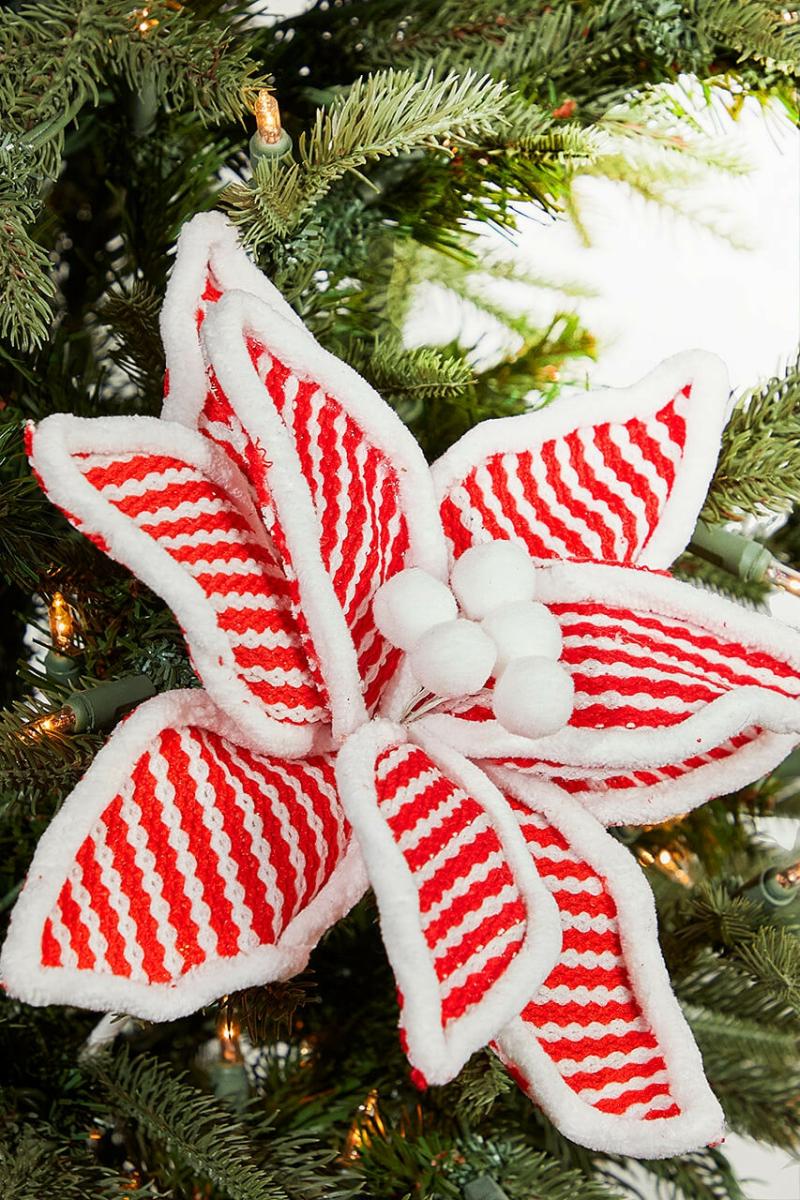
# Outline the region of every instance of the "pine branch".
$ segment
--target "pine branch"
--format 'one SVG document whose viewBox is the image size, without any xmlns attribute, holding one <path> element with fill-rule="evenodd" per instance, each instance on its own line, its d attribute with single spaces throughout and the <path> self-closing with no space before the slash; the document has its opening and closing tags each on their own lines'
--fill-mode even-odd
<svg viewBox="0 0 800 1200">
<path fill-rule="evenodd" d="M 196 18 L 189 8 L 161 0 L 150 0 L 145 29 L 127 0 L 48 0 L 0 10 L 0 106 L 7 132 L 0 146 L 0 168 L 15 182 L 0 194 L 0 214 L 4 235 L 0 242 L 0 276 L 4 294 L 0 331 L 16 348 L 27 350 L 42 344 L 48 332 L 55 289 L 48 271 L 47 256 L 27 232 L 38 211 L 37 198 L 47 180 L 57 177 L 64 149 L 65 131 L 86 106 L 98 107 L 104 90 L 116 81 L 137 93 L 147 90 L 163 105 L 179 109 L 190 104 L 204 123 L 239 120 L 246 109 L 248 96 L 267 81 L 258 75 L 244 43 L 235 41 L 229 23 Z"/>
<path fill-rule="evenodd" d="M 371 162 L 416 150 L 438 149 L 447 144 L 460 145 L 502 123 L 506 86 L 468 72 L 462 77 L 452 74 L 441 80 L 418 80 L 409 72 L 389 70 L 356 80 L 346 96 L 337 96 L 327 110 L 318 109 L 311 131 L 303 134 L 298 143 L 298 158 L 289 165 L 262 158 L 257 164 L 252 185 L 230 185 L 221 198 L 232 220 L 241 227 L 246 241 L 255 248 L 274 239 L 285 237 L 346 173 L 364 178 L 360 168 Z"/>
<path fill-rule="evenodd" d="M 749 513 L 784 509 L 800 501 L 800 358 L 789 365 L 782 376 L 775 377 L 744 395 L 737 403 L 723 434 L 721 451 L 702 516 L 710 522 L 719 522 Z"/>
<path fill-rule="evenodd" d="M 229 1200 L 332 1200 L 352 1196 L 358 1190 L 320 1177 L 319 1171 L 334 1158 L 331 1153 L 312 1154 L 308 1138 L 297 1137 L 290 1144 L 277 1138 L 267 1150 L 270 1160 L 255 1156 L 244 1126 L 232 1119 L 231 1114 L 212 1097 L 186 1084 L 184 1074 L 175 1075 L 167 1064 L 145 1055 L 132 1059 L 125 1050 L 113 1059 L 101 1056 L 85 1061 L 84 1068 L 94 1077 L 118 1112 L 139 1124 L 153 1140 L 164 1145 L 179 1161 L 218 1187 Z M 262 1136 L 269 1128 L 263 1117 L 259 1125 Z"/>
</svg>

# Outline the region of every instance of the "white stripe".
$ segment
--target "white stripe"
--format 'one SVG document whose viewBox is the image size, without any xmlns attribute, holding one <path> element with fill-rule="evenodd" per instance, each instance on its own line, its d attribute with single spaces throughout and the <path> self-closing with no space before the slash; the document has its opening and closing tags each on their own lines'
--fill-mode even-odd
<svg viewBox="0 0 800 1200">
<path fill-rule="evenodd" d="M 535 451 L 531 456 L 531 474 L 536 485 L 537 494 L 545 504 L 548 510 L 569 529 L 574 532 L 592 557 L 603 560 L 602 542 L 600 536 L 566 505 L 559 498 L 548 478 L 545 463 Z"/>
<path fill-rule="evenodd" d="M 581 1006 L 596 1005 L 604 1006 L 611 1003 L 629 1003 L 634 997 L 629 989 L 621 985 L 614 988 L 599 986 L 590 988 L 582 985 L 577 987 L 561 984 L 551 988 L 543 985 L 531 1003 L 538 1005 L 553 1003 L 560 1005 L 577 1004 Z"/>
<path fill-rule="evenodd" d="M 617 932 L 617 926 L 616 919 L 605 915 L 591 916 L 587 913 L 573 914 L 562 910 L 560 914 L 562 929 L 576 929 L 581 932 L 590 932 L 600 933 Z"/>
<path fill-rule="evenodd" d="M 569 490 L 584 507 L 598 516 L 603 526 L 607 528 L 612 537 L 616 555 L 620 557 L 624 539 L 622 520 L 608 505 L 603 503 L 581 480 L 571 461 L 569 449 L 565 440 L 558 437 L 551 443 L 565 484 Z M 597 555 L 602 559 L 606 557 L 602 552 L 602 540 L 597 533 L 592 533 L 597 540 Z M 577 431 L 579 443 L 583 445 L 580 435 L 582 431 Z M 587 524 L 587 530 L 592 531 Z"/>
<path fill-rule="evenodd" d="M 124 945 L 124 956 L 131 969 L 131 978 L 141 980 L 146 978 L 143 966 L 143 953 L 138 941 L 137 927 L 131 916 L 129 899 L 125 891 L 123 879 L 115 864 L 112 852 L 106 840 L 106 828 L 102 820 L 97 822 L 92 836 L 95 842 L 95 858 L 100 871 L 101 880 L 108 894 L 108 902 L 117 919 L 117 928 Z M 129 780 L 125 789 L 132 789 L 133 781 Z"/>
<path fill-rule="evenodd" d="M 316 894 L 325 877 L 326 863 L 325 833 L 321 818 L 316 812 L 312 802 L 298 780 L 288 772 L 278 760 L 273 760 L 272 769 L 284 782 L 286 786 L 293 794 L 298 806 L 305 812 L 308 824 L 312 834 L 319 863 L 311 894 Z"/>
<path fill-rule="evenodd" d="M 97 913 L 92 906 L 92 897 L 82 882 L 80 876 L 82 872 L 78 864 L 74 862 L 69 878 L 72 889 L 73 898 L 78 906 L 81 918 L 88 932 L 89 948 L 94 957 L 96 965 L 94 969 L 103 969 L 103 964 L 107 963 L 106 954 L 108 947 L 107 941 L 101 930 L 99 918 Z"/>
<path fill-rule="evenodd" d="M 525 1019 L 526 1023 L 530 1023 L 536 1031 L 536 1035 L 542 1042 L 556 1042 L 561 1040 L 578 1041 L 585 1039 L 600 1040 L 608 1036 L 622 1037 L 632 1032 L 649 1033 L 650 1029 L 645 1019 L 638 1017 L 628 1020 L 618 1018 L 608 1022 L 599 1022 L 595 1021 L 584 1024 L 571 1022 L 563 1026 L 551 1021 L 545 1022 L 538 1026 L 534 1021 L 530 1021 L 530 1009 L 527 1009 Z"/>
<path fill-rule="evenodd" d="M 153 471 L 141 478 L 131 478 L 120 484 L 108 484 L 99 489 L 104 498 L 112 503 L 136 496 L 140 497 L 151 492 L 155 494 L 165 491 L 174 485 L 192 481 L 212 482 L 194 467 L 183 466 L 178 468 L 167 468 Z"/>
<path fill-rule="evenodd" d="M 77 954 L 72 947 L 68 931 L 64 925 L 60 915 L 60 907 L 57 903 L 51 912 L 50 917 L 53 935 L 61 951 L 61 963 L 63 968 L 77 968 L 78 961 Z"/>
<path fill-rule="evenodd" d="M 485 526 L 482 514 L 473 504 L 463 485 L 459 485 L 451 490 L 448 496 L 459 513 L 460 519 L 459 523 L 467 532 L 472 544 L 477 544 L 493 540 Z"/>
<path fill-rule="evenodd" d="M 164 966 L 172 979 L 179 977 L 184 960 L 177 949 L 176 930 L 171 920 L 169 907 L 163 895 L 163 880 L 155 857 L 148 845 L 148 838 L 142 822 L 142 810 L 136 798 L 135 789 L 131 788 L 123 792 L 120 817 L 125 827 L 126 840 L 134 853 L 134 860 L 141 875 L 141 887 L 150 899 L 149 910 L 156 925 L 158 941 L 164 953 Z M 156 755 L 150 754 L 149 758 L 150 764 Z"/>
<path fill-rule="evenodd" d="M 362 575 L 365 571 L 368 555 L 372 547 L 371 525 L 366 520 L 362 520 L 359 531 L 360 539 L 346 582 L 345 593 L 340 603 L 345 614 L 349 612 L 355 595 L 361 583 Z M 362 437 L 353 450 L 358 477 L 358 485 L 362 498 L 366 504 L 364 477 L 364 470 L 369 451 L 366 441 Z M 367 603 L 371 603 L 371 598 L 377 588 L 377 581 L 373 578 L 369 582 L 367 589 Z M 346 500 L 344 507 L 350 508 L 350 499 L 343 482 L 343 496 Z M 346 453 L 342 447 L 342 455 Z M 351 472 L 348 478 L 352 479 Z"/>
<path fill-rule="evenodd" d="M 418 889 L 434 878 L 443 867 L 452 859 L 466 851 L 468 847 L 473 845 L 479 836 L 492 827 L 488 816 L 482 811 L 463 832 L 461 836 L 450 840 L 433 856 L 421 867 L 414 871 L 414 880 Z"/>
<path fill-rule="evenodd" d="M 673 465 L 676 471 L 676 477 L 673 486 L 679 484 L 677 473 L 684 456 L 684 449 L 682 445 L 674 440 L 670 433 L 668 426 L 664 422 L 653 418 L 646 423 L 646 432 L 658 445 L 662 453 Z M 686 399 L 681 394 L 674 404 L 675 411 L 686 419 L 683 409 Z"/>
<path fill-rule="evenodd" d="M 226 558 L 212 559 L 198 559 L 191 561 L 183 561 L 181 565 L 194 577 L 203 574 L 216 574 L 233 576 L 255 574 L 261 576 L 265 575 L 265 567 L 263 563 L 251 558 L 234 557 Z"/>
<path fill-rule="evenodd" d="M 457 789 L 442 801 L 425 817 L 417 821 L 413 827 L 404 831 L 397 840 L 397 845 L 405 855 L 414 849 L 436 829 L 440 827 L 464 801 L 464 794 Z"/>
<path fill-rule="evenodd" d="M 223 544 L 248 546 L 260 544 L 254 532 L 238 528 L 220 529 L 215 528 L 207 529 L 200 528 L 190 533 L 179 533 L 172 535 L 159 535 L 158 542 L 164 549 L 179 550 L 204 545 L 214 546 Z"/>
<path fill-rule="evenodd" d="M 525 923 L 520 921 L 503 931 L 483 946 L 479 948 L 442 983 L 440 990 L 442 1001 L 446 999 L 469 979 L 476 975 L 480 975 L 490 961 L 499 956 L 514 942 L 521 943 L 525 932 Z"/>
<path fill-rule="evenodd" d="M 602 969 L 611 970 L 625 965 L 622 957 L 610 950 L 601 952 L 589 951 L 580 952 L 574 949 L 568 949 L 561 952 L 560 963 L 569 967 L 582 967 L 588 969 Z"/>
<path fill-rule="evenodd" d="M 670 1094 L 664 1094 L 653 1098 L 652 1100 L 632 1105 L 622 1114 L 626 1119 L 644 1119 L 648 1114 L 668 1109 L 673 1106 L 674 1102 Z M 651 1124 L 649 1128 L 653 1129 L 653 1134 L 656 1135 L 656 1131 Z"/>
<path fill-rule="evenodd" d="M 195 780 L 203 818 L 203 823 L 208 832 L 212 851 L 216 858 L 215 872 L 223 882 L 223 890 L 231 909 L 231 918 L 236 929 L 238 949 L 243 953 L 256 948 L 261 942 L 252 927 L 252 913 L 246 902 L 244 889 L 238 878 L 238 869 L 233 858 L 230 837 L 224 827 L 223 817 L 210 778 L 209 768 L 202 753 L 203 747 L 213 756 L 213 752 L 199 730 L 184 730 L 181 735 L 182 746 L 189 759 L 189 774 Z"/>
<path fill-rule="evenodd" d="M 645 691 L 636 692 L 631 695 L 609 689 L 596 693 L 575 692 L 574 708 L 578 710 L 596 705 L 600 705 L 610 710 L 613 716 L 613 709 L 634 706 L 645 711 L 660 710 L 673 714 L 688 715 L 710 702 L 702 699 L 689 701 L 678 697 L 668 696 L 664 697 L 651 695 Z M 606 726 L 600 725 L 595 728 L 602 728 Z M 642 680 L 643 685 L 648 681 Z"/>
<path fill-rule="evenodd" d="M 189 900 L 191 918 L 197 929 L 197 941 L 206 958 L 216 954 L 217 940 L 211 928 L 211 911 L 203 896 L 202 885 L 197 874 L 197 861 L 191 849 L 188 836 L 182 825 L 185 814 L 180 811 L 176 802 L 175 789 L 168 775 L 168 762 L 159 743 L 150 758 L 150 768 L 155 780 L 155 793 L 161 804 L 161 816 L 167 830 L 168 842 L 176 855 L 178 869 L 184 880 L 182 889 Z"/>
<path fill-rule="evenodd" d="M 342 446 L 347 426 L 346 414 L 340 409 L 336 414 L 332 423 L 339 460 L 339 469 L 336 476 L 338 511 L 335 541 L 331 548 L 328 571 L 332 581 L 343 565 L 343 550 L 348 528 L 348 521 L 350 513 L 349 490 L 352 477 L 347 458 Z"/>
<path fill-rule="evenodd" d="M 630 511 L 634 519 L 637 536 L 643 528 L 648 528 L 646 518 L 646 509 L 643 502 L 631 489 L 627 482 L 619 477 L 613 469 L 609 467 L 593 440 L 590 430 L 581 437 L 586 462 L 598 480 L 613 494 L 618 497 L 624 507 Z M 626 553 L 636 553 L 636 545 Z M 619 426 L 610 426 L 611 431 Z"/>
<path fill-rule="evenodd" d="M 433 784 L 442 777 L 435 765 L 425 768 L 410 782 L 401 786 L 388 798 L 380 801 L 380 813 L 388 821 L 398 815 L 406 805 L 414 802 Z M 382 771 L 385 763 L 388 767 L 401 766 L 405 761 L 406 756 L 398 758 L 394 763 L 388 764 L 388 760 L 384 760 L 378 769 L 377 778 L 380 783 L 385 784 L 388 778 L 388 770 Z"/>
<path fill-rule="evenodd" d="M 274 630 L 268 628 L 262 631 L 252 629 L 238 630 L 225 630 L 227 636 L 231 646 L 252 649 L 261 649 L 270 650 L 278 648 L 291 649 L 300 649 L 300 642 L 298 637 L 291 632 L 282 629 Z"/>
<path fill-rule="evenodd" d="M 518 473 L 519 459 L 517 454 L 506 454 L 502 456 L 502 467 L 506 474 L 509 491 L 519 511 L 522 518 L 541 539 L 547 548 L 560 557 L 570 557 L 570 549 L 563 540 L 555 535 L 539 518 L 525 495 L 523 485 Z M 531 458 L 532 465 L 536 460 L 535 452 Z"/>
<path fill-rule="evenodd" d="M 513 883 L 508 883 L 497 894 L 485 896 L 479 908 L 468 912 L 460 921 L 448 928 L 446 933 L 436 942 L 434 957 L 435 961 L 441 959 L 451 947 L 459 944 L 467 934 L 474 932 L 487 919 L 498 914 L 505 905 L 519 899 L 518 891 Z M 427 913 L 422 920 L 423 930 L 427 930 L 431 923 Z"/>
<path fill-rule="evenodd" d="M 108 469 L 118 464 L 126 464 L 138 459 L 149 456 L 139 451 L 132 451 L 125 453 L 103 454 L 78 454 L 74 456 L 81 472 L 85 474 L 97 468 Z"/>
<path fill-rule="evenodd" d="M 540 867 L 540 872 L 550 892 L 564 892 L 575 895 L 586 894 L 597 896 L 603 893 L 603 885 L 600 879 L 595 876 L 584 879 L 573 877 L 559 878 L 548 873 L 546 867 Z"/>
<path fill-rule="evenodd" d="M 451 888 L 446 891 L 421 917 L 426 929 L 459 898 L 467 894 L 476 886 L 483 882 L 491 872 L 503 864 L 505 860 L 501 851 L 497 850 L 492 852 L 484 861 L 474 864 L 466 874 L 455 881 Z"/>
<path fill-rule="evenodd" d="M 582 1088 L 577 1093 L 581 1099 L 590 1104 L 595 1104 L 603 1100 L 617 1099 L 626 1093 L 640 1090 L 644 1087 L 656 1084 L 669 1084 L 669 1074 L 662 1069 L 650 1076 L 636 1076 L 624 1082 L 611 1082 L 599 1088 Z"/>
<path fill-rule="evenodd" d="M 171 522 L 176 523 L 186 518 L 193 518 L 209 515 L 228 514 L 233 506 L 226 500 L 220 497 L 205 497 L 197 501 L 183 501 L 174 506 L 165 506 L 149 510 L 140 511 L 133 519 L 138 527 Z"/>
<path fill-rule="evenodd" d="M 271 846 L 265 834 L 262 820 L 254 805 L 251 797 L 231 768 L 225 757 L 221 756 L 217 759 L 227 782 L 235 794 L 237 804 L 243 815 L 243 825 L 250 837 L 252 853 L 257 863 L 257 876 L 263 887 L 265 901 L 273 910 L 276 931 L 284 928 L 283 909 L 284 898 L 278 882 L 277 870 L 272 860 Z M 229 748 L 227 741 L 224 745 Z"/>
<path fill-rule="evenodd" d="M 265 682 L 278 687 L 300 687 L 310 683 L 311 679 L 309 673 L 297 667 L 288 668 L 278 667 L 269 668 L 259 665 L 245 666 L 237 666 L 237 673 L 248 682 L 257 683 Z"/>
<path fill-rule="evenodd" d="M 563 1058 L 558 1060 L 558 1068 L 563 1077 L 568 1078 L 575 1074 L 593 1072 L 602 1072 L 609 1069 L 618 1069 L 629 1064 L 643 1064 L 661 1056 L 661 1052 L 658 1048 L 641 1046 L 625 1051 L 615 1051 L 605 1056 L 589 1055 L 582 1059 L 575 1059 Z"/>
<path fill-rule="evenodd" d="M 254 770 L 244 761 L 231 742 L 229 746 L 232 759 L 241 773 L 255 784 L 259 792 L 267 799 L 280 827 L 281 834 L 287 846 L 289 862 L 294 875 L 294 890 L 298 893 L 303 893 L 301 882 L 305 876 L 306 860 L 300 845 L 297 831 L 288 808 L 281 795 L 281 791 L 271 779 L 272 764 L 262 766 L 263 774 Z M 287 922 L 294 916 L 294 912 L 286 912 L 285 917 Z"/>
<path fill-rule="evenodd" d="M 473 470 L 474 483 L 481 495 L 483 503 L 500 527 L 507 535 L 510 540 L 517 541 L 518 537 L 513 522 L 504 509 L 494 490 L 494 484 L 487 467 L 483 463 Z M 501 468 L 505 471 L 505 456 Z"/>
</svg>

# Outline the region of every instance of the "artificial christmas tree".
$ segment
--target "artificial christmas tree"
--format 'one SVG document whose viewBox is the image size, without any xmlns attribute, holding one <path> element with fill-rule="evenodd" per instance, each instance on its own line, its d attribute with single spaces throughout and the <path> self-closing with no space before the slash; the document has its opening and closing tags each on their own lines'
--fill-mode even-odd
<svg viewBox="0 0 800 1200">
<path fill-rule="evenodd" d="M 513 230 L 519 200 L 573 211 L 572 183 L 582 170 L 604 171 L 653 193 L 670 177 L 665 163 L 620 170 L 620 146 L 645 141 L 702 158 L 686 114 L 659 85 L 691 70 L 712 87 L 795 103 L 796 14 L 765 3 L 702 6 L 568 3 L 503 10 L 323 3 L 291 21 L 265 24 L 233 6 L 22 5 L 0 16 L 9 134 L 0 148 L 4 169 L 4 566 L 10 621 L 0 747 L 4 812 L 3 912 L 19 901 L 3 957 L 7 994 L 0 1008 L 6 1063 L 0 1172 L 4 1196 L 95 1195 L 278 1197 L 413 1196 L 610 1197 L 636 1194 L 627 1153 L 676 1197 L 742 1195 L 717 1142 L 723 1123 L 702 1068 L 732 1128 L 794 1147 L 800 953 L 792 920 L 765 900 L 753 816 L 793 805 L 772 771 L 797 743 L 797 636 L 764 615 L 670 579 L 665 569 L 689 541 L 699 508 L 713 521 L 795 501 L 795 373 L 739 403 L 727 427 L 725 377 L 708 355 L 677 356 L 633 390 L 559 397 L 573 361 L 594 350 L 591 336 L 564 314 L 542 331 L 501 311 L 473 283 L 483 261 L 474 222 Z M 405 349 L 401 333 L 420 281 L 434 277 L 502 319 L 523 345 L 477 372 L 465 347 Z M 38 627 L 49 604 L 54 642 L 45 672 L 22 646 L 23 624 Z M 637 858 L 655 889 L 674 1000 L 657 949 L 654 917 Z M 184 227 L 162 319 L 167 377 L 156 323 L 174 239 Z M 259 122 L 247 159 L 235 120 L 254 102 Z M 223 208 L 259 261 L 249 262 L 220 214 L 185 219 L 212 206 Z M 24 421 L 33 472 L 79 534 L 45 501 L 22 453 Z M 673 573 L 710 578 L 703 561 L 684 554 Z M 400 986 L 402 1047 L 387 952 Z M 282 107 L 258 89 L 272 71 Z M 492 267 L 498 279 L 525 275 L 507 261 Z M 148 1020 L 99 1020 L 111 1008 Z M 432 479 L 404 421 L 434 464 Z M 792 582 L 788 565 L 762 578 Z"/>
</svg>

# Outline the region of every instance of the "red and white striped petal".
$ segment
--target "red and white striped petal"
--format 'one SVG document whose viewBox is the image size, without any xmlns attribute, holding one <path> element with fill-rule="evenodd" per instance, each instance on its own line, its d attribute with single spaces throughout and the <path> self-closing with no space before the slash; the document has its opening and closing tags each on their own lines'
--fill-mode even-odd
<svg viewBox="0 0 800 1200">
<path fill-rule="evenodd" d="M 362 895 L 367 879 L 337 796 L 332 756 L 324 755 L 288 761 L 255 751 L 241 742 L 236 728 L 201 691 L 171 692 L 149 701 L 118 727 L 42 838 L 13 917 L 0 962 L 3 983 L 11 994 L 33 1004 L 64 1003 L 90 1008 L 125 1011 L 154 1020 L 170 1019 L 195 1010 L 226 992 L 292 975 L 303 968 L 316 941 Z"/>
<path fill-rule="evenodd" d="M 558 905 L 564 942 L 558 962 L 541 987 L 533 988 L 519 1016 L 500 1033 L 495 1048 L 519 1084 L 539 1104 L 562 1133 L 575 1142 L 599 1151 L 653 1158 L 683 1154 L 720 1139 L 725 1120 L 704 1076 L 701 1057 L 675 998 L 659 948 L 654 901 L 638 864 L 580 805 L 551 785 L 493 768 L 489 773 L 510 803 L 541 877 Z"/>
<path fill-rule="evenodd" d="M 29 455 L 43 488 L 72 522 L 111 556 L 130 568 L 171 606 L 185 633 L 193 662 L 212 698 L 252 737 L 266 741 L 278 752 L 291 755 L 307 753 L 319 725 L 328 717 L 328 697 L 317 663 L 310 655 L 294 613 L 291 588 L 277 548 L 265 532 L 245 479 L 215 443 L 182 425 L 142 417 L 87 420 L 56 413 L 31 431 Z"/>
<path fill-rule="evenodd" d="M 208 310 L 225 294 L 233 289 L 255 295 L 275 308 L 289 321 L 301 326 L 300 320 L 278 290 L 253 263 L 241 247 L 235 230 L 221 213 L 210 212 L 196 215 L 183 228 L 179 237 L 176 259 L 161 312 L 160 325 L 166 356 L 165 400 L 162 417 L 194 428 L 208 391 L 207 374 L 198 332 Z"/>
<path fill-rule="evenodd" d="M 384 942 L 397 979 L 401 1008 L 401 1037 L 419 1082 L 442 1084 L 452 1078 L 470 1055 L 495 1036 L 549 972 L 560 948 L 560 932 L 555 905 L 538 877 L 518 827 L 502 796 L 476 766 L 424 736 L 384 721 L 374 721 L 345 742 L 337 761 L 337 776 L 343 806 L 359 840 L 367 871 L 379 904 Z"/>
<path fill-rule="evenodd" d="M 666 576 L 608 565 L 558 563 L 539 572 L 539 597 L 560 621 L 564 642 L 561 663 L 571 672 L 575 685 L 575 707 L 570 723 L 554 735 L 536 740 L 511 737 L 492 718 L 490 692 L 460 705 L 458 714 L 426 716 L 421 722 L 437 736 L 474 758 L 499 760 L 526 773 L 553 780 L 577 798 L 605 824 L 659 822 L 755 780 L 780 763 L 800 738 L 800 634 L 778 621 L 715 596 L 709 605 L 707 593 Z"/>
<path fill-rule="evenodd" d="M 618 390 L 607 389 L 555 401 L 551 406 L 521 416 L 483 423 L 469 432 L 432 467 L 451 557 L 457 558 L 470 546 L 493 540 L 517 540 L 535 557 L 631 563 L 666 568 L 688 543 L 716 463 L 729 393 L 725 368 L 715 356 L 698 350 L 672 356 L 632 388 Z"/>
<path fill-rule="evenodd" d="M 210 365 L 210 389 L 197 426 L 218 443 L 249 478 L 264 523 L 279 550 L 288 578 L 297 580 L 297 600 L 331 697 L 335 733 L 351 733 L 375 707 L 401 656 L 376 630 L 371 604 L 380 585 L 404 567 L 415 565 L 444 578 L 446 554 L 429 472 L 420 450 L 407 429 L 364 380 L 320 346 L 309 332 L 252 296 L 233 293 L 222 298 L 209 313 L 200 332 Z"/>
</svg>

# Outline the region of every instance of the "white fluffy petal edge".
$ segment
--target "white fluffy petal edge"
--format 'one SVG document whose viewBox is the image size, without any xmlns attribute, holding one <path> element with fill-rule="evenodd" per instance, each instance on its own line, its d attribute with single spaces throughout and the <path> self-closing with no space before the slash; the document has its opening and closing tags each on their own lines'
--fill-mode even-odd
<svg viewBox="0 0 800 1200">
<path fill-rule="evenodd" d="M 236 715 L 241 735 L 253 740 L 256 748 L 266 740 L 275 753 L 293 757 L 307 753 L 313 745 L 315 728 L 270 719 L 239 677 L 232 647 L 201 587 L 184 567 L 87 481 L 74 458 L 75 454 L 119 455 L 133 452 L 174 457 L 194 466 L 224 490 L 248 519 L 254 538 L 265 539 L 262 523 L 249 498 L 249 487 L 227 456 L 211 440 L 182 425 L 141 416 L 86 419 L 64 414 L 48 416 L 33 430 L 30 460 L 49 498 L 63 510 L 73 515 L 87 531 L 101 535 L 112 558 L 127 565 L 170 606 L 184 629 L 193 662 L 215 702 Z"/>
<path fill-rule="evenodd" d="M 185 690 L 161 694 L 139 707 L 113 734 L 41 838 L 22 893 L 15 908 L 0 959 L 0 979 L 9 994 L 33 1005 L 66 1004 L 102 1011 L 122 1011 L 154 1021 L 172 1020 L 190 1013 L 226 993 L 292 976 L 303 969 L 320 936 L 351 909 L 367 888 L 367 879 L 357 842 L 352 837 L 345 855 L 317 896 L 288 925 L 274 946 L 265 946 L 235 960 L 219 958 L 190 969 L 177 983 L 146 983 L 74 968 L 40 966 L 40 936 L 79 848 L 109 803 L 129 779 L 133 765 L 163 729 L 198 723 L 235 742 L 242 740 L 240 730 L 200 690 Z M 270 753 L 261 743 L 259 753 Z"/>
<path fill-rule="evenodd" d="M 475 467 L 492 455 L 529 451 L 545 442 L 566 437 L 575 430 L 608 423 L 624 423 L 634 418 L 645 419 L 655 413 L 687 384 L 692 384 L 690 403 L 684 415 L 687 425 L 685 448 L 674 485 L 653 532 L 635 560 L 639 565 L 661 568 L 668 566 L 687 545 L 706 495 L 718 456 L 721 434 L 726 422 L 730 389 L 727 370 L 721 359 L 706 350 L 692 349 L 670 356 L 634 385 L 620 389 L 603 388 L 563 397 L 546 407 L 527 414 L 483 422 L 469 431 L 431 467 L 439 501 Z"/>
<path fill-rule="evenodd" d="M 539 877 L 513 814 L 503 797 L 478 767 L 420 732 L 377 719 L 348 739 L 338 756 L 336 769 L 341 802 L 358 838 L 370 880 L 378 901 L 387 952 L 404 999 L 403 1023 L 408 1040 L 408 1057 L 429 1083 L 442 1084 L 452 1079 L 470 1055 L 488 1043 L 550 972 L 561 948 L 561 931 L 555 902 Z M 527 932 L 521 949 L 505 973 L 478 1004 L 444 1030 L 441 1023 L 441 998 L 429 948 L 420 925 L 417 890 L 401 851 L 377 807 L 375 761 L 382 750 L 409 742 L 418 746 L 435 762 L 444 775 L 474 797 L 487 813 L 503 847 L 516 884 L 527 910 Z"/>
<path fill-rule="evenodd" d="M 541 781 L 528 781 L 509 771 L 495 768 L 488 772 L 496 784 L 551 819 L 574 851 L 612 882 L 626 964 L 640 1006 L 656 1038 L 667 1067 L 671 1092 L 682 1111 L 678 1117 L 640 1120 L 600 1112 L 584 1102 L 566 1084 L 554 1064 L 519 1017 L 507 1025 L 497 1040 L 501 1055 L 522 1070 L 532 1096 L 568 1138 L 593 1150 L 649 1158 L 672 1157 L 717 1142 L 724 1136 L 725 1125 L 723 1112 L 705 1077 L 701 1056 L 674 994 L 659 947 L 655 903 L 641 871 L 629 852 L 562 790 Z"/>
</svg>

